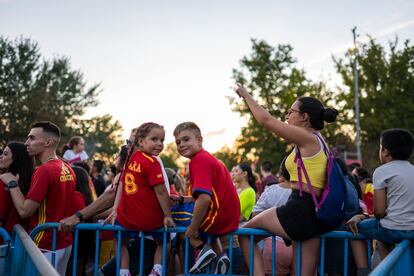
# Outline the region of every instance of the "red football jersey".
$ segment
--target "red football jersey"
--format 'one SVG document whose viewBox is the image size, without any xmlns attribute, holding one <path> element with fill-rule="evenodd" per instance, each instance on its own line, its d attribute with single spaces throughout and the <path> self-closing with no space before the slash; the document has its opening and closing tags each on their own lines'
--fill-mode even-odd
<svg viewBox="0 0 414 276">
<path fill-rule="evenodd" d="M 25 228 L 27 228 L 27 221 L 20 218 L 20 217 L 15 207 L 10 194 L 9 192 L 5 190 L 6 185 L 0 180 L 0 219 L 4 228 L 10 233 L 12 233 L 13 229 L 13 228 L 16 224 L 20 224 Z"/>
<path fill-rule="evenodd" d="M 162 226 L 163 224 L 164 215 L 153 187 L 157 185 L 164 184 L 164 180 L 160 164 L 155 158 L 137 150 L 131 157 L 122 176 L 122 184 L 123 186 L 121 198 L 118 208 L 117 215 L 117 219 L 122 226 L 130 230 L 148 231 L 153 230 Z"/>
<path fill-rule="evenodd" d="M 211 195 L 211 200 L 210 205 L 201 225 L 200 229 L 208 233 L 220 235 L 225 234 L 238 229 L 240 213 L 240 202 L 235 188 L 231 180 L 230 174 L 224 164 L 205 150 L 200 150 L 190 161 L 189 166 L 190 182 L 195 200 L 200 193 L 205 193 Z"/>
<path fill-rule="evenodd" d="M 33 174 L 31 186 L 26 198 L 40 203 L 38 210 L 32 215 L 30 223 L 30 230 L 41 224 L 48 222 L 58 222 L 62 219 L 72 215 L 74 211 L 73 203 L 75 199 L 76 178 L 75 174 L 69 165 L 58 159 L 54 159 L 43 164 L 36 169 Z M 53 236 L 52 231 L 41 231 L 34 237 L 34 241 L 39 248 L 51 250 Z M 58 231 L 56 238 L 57 244 L 56 249 L 62 249 L 72 244 L 72 233 L 63 233 Z"/>
</svg>

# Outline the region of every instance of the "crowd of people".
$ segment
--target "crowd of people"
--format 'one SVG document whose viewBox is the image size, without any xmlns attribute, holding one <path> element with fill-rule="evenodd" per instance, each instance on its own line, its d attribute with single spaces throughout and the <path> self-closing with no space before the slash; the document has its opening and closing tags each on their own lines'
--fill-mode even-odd
<svg viewBox="0 0 414 276">
<path fill-rule="evenodd" d="M 60 143 L 61 135 L 59 127 L 51 122 L 37 122 L 32 125 L 26 142 L 9 142 L 0 155 L 0 226 L 11 232 L 15 224 L 20 224 L 28 231 L 45 222 L 59 222 L 56 250 L 56 268 L 61 275 L 69 274 L 73 239 L 71 232 L 77 224 L 98 221 L 123 227 L 120 252 L 117 251 L 117 235 L 111 232 L 103 232 L 101 236 L 101 256 L 110 251 L 121 257 L 120 275 L 137 275 L 138 231 L 145 231 L 145 272 L 151 276 L 161 275 L 162 271 L 173 268 L 172 274 L 183 273 L 183 237 L 189 238 L 191 248 L 189 273 L 202 273 L 227 274 L 232 261 L 233 273 L 247 274 L 251 264 L 250 253 L 253 249 L 254 275 L 269 275 L 272 270 L 272 242 L 276 244 L 276 275 L 288 275 L 295 272 L 297 262 L 301 261 L 301 274 L 306 275 L 316 274 L 321 243 L 317 236 L 333 230 L 350 231 L 355 234 L 360 233 L 377 241 L 373 255 L 383 259 L 397 243 L 405 239 L 414 239 L 414 186 L 410 181 L 414 172 L 414 167 L 408 160 L 413 152 L 414 138 L 409 131 L 402 129 L 386 129 L 379 138 L 379 157 L 381 165 L 372 174 L 359 164 L 347 165 L 337 157 L 346 185 L 346 207 L 344 220 L 336 225 L 326 225 L 319 220 L 315 206 L 322 196 L 327 182 L 329 153 L 327 144 L 320 133 L 326 123 L 335 122 L 338 110 L 324 107 L 320 101 L 311 97 L 300 97 L 292 105 L 284 120 L 272 116 L 254 100 L 245 88 L 238 87 L 234 90 L 245 102 L 258 123 L 266 130 L 294 145 L 294 149 L 277 167 L 267 160 L 260 160 L 260 174 L 256 172 L 255 163 L 242 162 L 231 169 L 203 148 L 203 137 L 200 129 L 194 122 L 185 122 L 177 125 L 173 133 L 179 154 L 190 160 L 184 171 L 164 167 L 159 155 L 164 148 L 165 131 L 162 125 L 149 121 L 132 130 L 127 145 L 122 146 L 114 164 L 107 171 L 103 160 L 91 160 L 85 149 L 85 140 L 79 136 L 72 137 L 59 157 L 57 153 Z M 87 275 L 95 240 L 82 231 L 80 235 L 77 275 Z M 356 240 L 351 242 L 353 256 L 351 274 L 365 275 L 369 272 L 366 243 Z M 328 261 L 325 270 L 334 276 L 343 272 L 343 251 L 337 243 L 328 240 L 326 246 Z M 178 226 L 186 226 L 184 235 L 168 235 L 167 247 L 169 260 L 166 267 L 162 267 L 163 235 L 151 231 L 162 227 L 169 228 Z M 263 228 L 277 237 L 256 236 L 252 249 L 248 236 L 235 236 L 233 242 L 229 242 L 229 234 L 239 228 Z M 35 244 L 44 251 L 44 255 L 51 261 L 52 232 L 44 230 L 34 237 Z M 108 255 L 101 260 L 101 273 L 112 276 L 116 269 L 115 258 Z M 295 260 L 299 240 L 302 247 L 301 260 Z M 298 155 L 306 170 L 306 176 L 299 168 Z M 233 259 L 228 258 L 230 245 L 233 250 Z"/>
</svg>

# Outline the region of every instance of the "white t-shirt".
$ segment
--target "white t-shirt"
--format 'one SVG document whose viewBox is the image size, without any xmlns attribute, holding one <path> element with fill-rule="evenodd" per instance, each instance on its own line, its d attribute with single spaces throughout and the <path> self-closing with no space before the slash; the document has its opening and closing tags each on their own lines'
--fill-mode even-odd
<svg viewBox="0 0 414 276">
<path fill-rule="evenodd" d="M 76 162 L 81 162 L 88 159 L 89 158 L 88 154 L 84 151 L 83 151 L 79 153 L 75 153 L 73 150 L 69 149 L 67 150 L 66 150 L 63 156 L 63 158 L 69 162 L 71 164 L 75 163 Z"/>
<path fill-rule="evenodd" d="M 163 177 L 165 181 L 165 183 L 164 183 L 168 193 L 169 196 L 170 194 L 170 187 L 168 177 L 162 161 L 160 157 L 156 156 L 152 156 L 155 157 L 160 164 L 161 166 Z"/>
<path fill-rule="evenodd" d="M 290 189 L 281 187 L 277 184 L 272 184 L 274 185 L 266 186 L 264 191 L 261 195 L 259 199 L 253 208 L 252 212 L 261 212 L 267 209 L 274 207 L 279 207 L 285 205 L 290 195 L 292 190 Z"/>
<path fill-rule="evenodd" d="M 373 177 L 373 184 L 374 192 L 377 190 L 386 188 L 387 200 L 386 216 L 380 220 L 381 226 L 388 229 L 397 230 L 414 230 L 414 166 L 409 161 L 395 160 L 378 167 L 374 172 Z"/>
</svg>

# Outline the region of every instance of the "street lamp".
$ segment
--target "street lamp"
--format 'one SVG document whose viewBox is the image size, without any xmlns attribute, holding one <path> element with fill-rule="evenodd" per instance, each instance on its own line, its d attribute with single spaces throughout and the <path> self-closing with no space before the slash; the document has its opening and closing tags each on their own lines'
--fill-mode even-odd
<svg viewBox="0 0 414 276">
<path fill-rule="evenodd" d="M 354 49 L 353 53 L 354 57 L 353 69 L 354 71 L 354 100 L 355 112 L 356 134 L 356 150 L 357 160 L 361 161 L 362 163 L 361 149 L 360 128 L 360 122 L 359 101 L 359 88 L 358 81 L 357 60 L 357 55 L 356 32 L 356 27 L 357 29 L 356 25 L 352 30 L 353 35 Z"/>
</svg>

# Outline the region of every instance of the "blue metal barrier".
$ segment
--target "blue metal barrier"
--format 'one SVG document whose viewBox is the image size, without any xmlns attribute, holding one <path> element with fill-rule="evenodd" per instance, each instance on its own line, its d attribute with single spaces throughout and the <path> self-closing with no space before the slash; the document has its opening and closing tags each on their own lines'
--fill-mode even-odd
<svg viewBox="0 0 414 276">
<path fill-rule="evenodd" d="M 376 276 L 395 275 L 414 275 L 414 263 L 413 246 L 411 245 L 409 240 L 404 240 L 395 247 L 390 253 L 376 268 L 370 275 Z"/>
<path fill-rule="evenodd" d="M 11 260 L 10 256 L 11 248 L 11 238 L 8 232 L 4 228 L 0 227 L 0 236 L 3 241 L 3 242 L 0 246 L 0 275 L 8 275 L 9 273 L 10 260 Z"/>
<path fill-rule="evenodd" d="M 74 236 L 73 257 L 73 275 L 76 275 L 78 250 L 79 231 L 95 231 L 95 240 L 94 275 L 98 275 L 99 267 L 98 261 L 100 248 L 99 237 L 101 231 L 117 231 L 116 237 L 118 241 L 117 247 L 118 253 L 121 248 L 121 243 L 122 233 L 128 230 L 118 226 L 95 224 L 88 223 L 86 224 L 78 224 L 75 229 Z M 335 231 L 320 236 L 321 240 L 321 246 L 319 270 L 320 274 L 324 275 L 325 247 L 325 241 L 327 238 L 332 239 L 340 239 L 344 241 L 345 248 L 344 261 L 344 275 L 347 275 L 348 261 L 348 244 L 349 240 L 360 239 L 366 239 L 361 235 L 354 236 L 349 232 L 343 232 Z M 254 243 L 254 236 L 273 236 L 272 249 L 272 275 L 276 274 L 275 245 L 275 238 L 270 232 L 258 229 L 251 229 L 243 228 L 232 232 L 229 237 L 230 242 L 229 251 L 229 259 L 233 260 L 233 246 L 234 235 L 238 235 L 249 236 L 251 248 Z M 163 246 L 162 267 L 166 268 L 166 261 L 167 233 L 185 233 L 186 228 L 182 227 L 178 227 L 175 229 L 169 229 L 166 231 L 159 229 L 153 232 L 163 233 Z M 56 231 L 59 223 L 48 223 L 37 227 L 29 234 L 33 237 L 40 231 L 52 228 L 54 232 L 53 235 L 54 237 L 52 246 L 53 252 L 56 247 Z M 140 251 L 139 274 L 144 276 L 144 235 L 149 233 L 139 232 L 140 236 Z M 184 256 L 184 275 L 189 275 L 189 240 L 185 237 Z M 117 254 L 116 265 L 117 275 L 119 275 L 120 263 L 120 254 Z M 299 275 L 301 269 L 299 261 L 297 263 L 297 275 Z M 300 242 L 298 242 L 299 248 L 297 254 L 299 260 L 301 253 Z M 253 249 L 250 252 L 250 263 L 253 263 Z M 231 261 L 229 275 L 232 275 L 233 268 Z M 249 274 L 253 276 L 253 264 L 250 268 Z M 368 246 L 368 256 L 371 256 L 370 246 Z M 163 276 L 166 275 L 166 269 L 163 270 Z"/>
<path fill-rule="evenodd" d="M 59 275 L 55 269 L 51 265 L 47 259 L 42 253 L 29 236 L 25 231 L 22 226 L 16 225 L 14 228 L 14 233 L 13 238 L 14 246 L 12 256 L 11 271 L 11 275 L 46 275 L 57 276 Z"/>
</svg>

